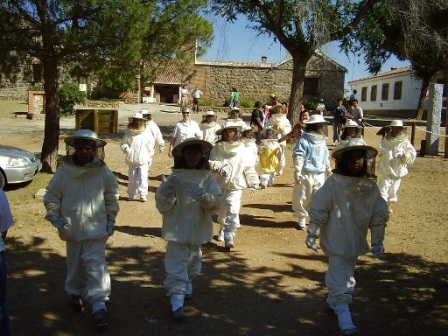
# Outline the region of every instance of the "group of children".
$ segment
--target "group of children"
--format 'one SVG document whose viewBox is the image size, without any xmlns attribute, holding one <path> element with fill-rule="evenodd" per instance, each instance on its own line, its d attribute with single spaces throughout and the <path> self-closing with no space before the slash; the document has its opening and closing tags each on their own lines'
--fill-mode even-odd
<svg viewBox="0 0 448 336">
<path fill-rule="evenodd" d="M 263 137 L 258 144 L 253 137 L 253 128 L 245 124 L 236 112 L 221 125 L 217 124 L 215 114 L 211 111 L 206 112 L 200 127 L 190 123 L 188 116 L 176 125 L 169 155 L 174 159 L 173 171 L 161 184 L 155 195 L 156 206 L 163 218 L 162 238 L 167 241 L 165 260 L 166 277 L 164 283 L 170 300 L 173 317 L 180 321 L 185 315 L 183 302 L 193 296 L 193 280 L 200 273 L 202 256 L 201 245 L 211 240 L 213 235 L 213 215 L 217 214 L 219 229 L 218 239 L 223 241 L 226 248 L 232 248 L 240 222 L 239 215 L 243 190 L 249 187 L 252 191 L 272 185 L 275 176 L 281 174 L 285 165 L 286 139 L 298 139 L 293 150 L 294 175 L 293 210 L 301 229 L 306 229 L 306 217 L 310 218 L 305 246 L 316 251 L 321 247 L 330 260 L 325 280 L 329 291 L 327 302 L 337 316 L 342 334 L 351 335 L 359 333 L 352 321 L 349 306 L 355 286 L 354 270 L 358 256 L 370 251 L 366 238 L 368 228 L 372 233 L 370 252 L 376 257 L 384 252 L 383 240 L 389 213 L 387 205 L 396 202 L 400 180 L 407 172 L 406 165 L 415 161 L 415 150 L 406 138 L 401 121 L 392 121 L 390 132 L 382 140 L 378 151 L 364 142 L 355 132 L 360 129 L 348 122 L 343 127 L 347 134 L 333 151 L 332 156 L 335 161 L 335 169 L 331 170 L 326 138 L 323 134 L 325 120 L 320 114 L 310 115 L 305 111 L 300 114 L 300 123 L 292 128 L 281 105 L 272 106 L 270 119 L 264 123 L 261 130 Z M 80 130 L 64 141 L 75 148 L 74 154 L 66 157 L 47 187 L 44 203 L 47 210 L 45 218 L 51 222 L 67 245 L 67 273 L 65 287 L 75 311 L 82 311 L 84 299 L 91 303 L 95 327 L 107 326 L 106 305 L 110 292 L 110 279 L 105 258 L 105 245 L 108 237 L 114 233 L 115 218 L 119 210 L 118 201 L 119 190 L 115 176 L 104 163 L 95 156 L 95 150 L 107 144 L 92 131 Z M 157 126 L 143 113 L 135 113 L 120 143 L 129 167 L 128 199 L 132 200 L 138 192 L 141 202 L 147 199 L 147 177 L 156 144 L 162 152 L 164 143 Z M 368 167 L 379 151 L 381 158 L 377 169 L 382 175 L 378 186 Z M 260 175 L 254 167 L 258 159 L 261 169 Z M 182 110 L 189 114 L 188 107 Z"/>
</svg>

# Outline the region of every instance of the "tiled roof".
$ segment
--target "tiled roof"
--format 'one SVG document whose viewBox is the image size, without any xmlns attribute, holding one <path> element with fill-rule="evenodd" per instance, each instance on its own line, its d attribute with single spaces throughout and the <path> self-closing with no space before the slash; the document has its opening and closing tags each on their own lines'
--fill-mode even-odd
<svg viewBox="0 0 448 336">
<path fill-rule="evenodd" d="M 178 85 L 182 84 L 183 78 L 183 76 L 181 72 L 176 68 L 175 64 L 165 64 L 158 72 L 158 74 L 155 80 L 154 79 L 154 84 L 173 84 Z"/>
<path fill-rule="evenodd" d="M 389 71 L 384 72 L 373 76 L 370 76 L 362 78 L 348 82 L 348 84 L 357 83 L 355 82 L 363 81 L 368 79 L 379 78 L 397 74 L 398 74 L 411 71 L 411 66 L 407 66 L 405 67 L 397 68 L 393 68 Z"/>
</svg>

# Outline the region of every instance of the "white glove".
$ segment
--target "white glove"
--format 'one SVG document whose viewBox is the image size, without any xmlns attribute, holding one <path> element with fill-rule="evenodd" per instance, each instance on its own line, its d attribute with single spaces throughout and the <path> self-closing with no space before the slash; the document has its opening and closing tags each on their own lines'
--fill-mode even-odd
<svg viewBox="0 0 448 336">
<path fill-rule="evenodd" d="M 106 225 L 108 236 L 112 236 L 114 232 L 115 220 L 113 219 L 108 219 L 107 221 L 107 225 Z"/>
<path fill-rule="evenodd" d="M 295 182 L 299 184 L 300 184 L 302 179 L 303 179 L 303 177 L 299 172 L 295 172 L 294 174 Z"/>
<path fill-rule="evenodd" d="M 46 219 L 51 222 L 51 223 L 55 228 L 59 229 L 65 226 L 66 222 L 66 221 L 59 217 L 55 215 L 50 215 L 46 216 Z"/>
<path fill-rule="evenodd" d="M 221 176 L 226 177 L 230 175 L 230 171 L 231 167 L 228 165 L 224 165 L 219 161 L 209 161 L 210 168 L 214 171 L 221 175 Z"/>
<path fill-rule="evenodd" d="M 164 150 L 164 145 L 159 145 L 159 153 L 162 153 Z"/>
<path fill-rule="evenodd" d="M 317 253 L 320 248 L 320 247 L 316 242 L 317 237 L 314 235 L 308 234 L 306 237 L 305 241 L 307 248 L 314 250 Z"/>
<path fill-rule="evenodd" d="M 175 195 L 177 186 L 180 181 L 178 176 L 174 175 L 170 175 L 164 184 L 163 184 L 161 192 L 165 197 L 172 197 Z"/>
<path fill-rule="evenodd" d="M 394 154 L 394 158 L 400 158 L 404 156 L 404 152 L 402 151 L 398 151 Z"/>
<path fill-rule="evenodd" d="M 261 189 L 259 185 L 260 184 L 255 184 L 251 186 L 250 191 L 252 193 L 253 193 L 257 190 L 260 190 Z"/>
<path fill-rule="evenodd" d="M 190 197 L 202 203 L 207 203 L 211 201 L 211 197 L 210 196 L 208 193 L 206 193 L 204 189 L 199 187 L 192 187 L 188 189 L 187 188 L 187 192 Z"/>
<path fill-rule="evenodd" d="M 122 144 L 121 149 L 123 152 L 123 153 L 128 154 L 130 151 L 130 147 L 127 145 L 123 145 Z"/>
<path fill-rule="evenodd" d="M 384 248 L 383 244 L 376 244 L 371 247 L 371 249 L 372 257 L 376 258 L 384 254 Z"/>
</svg>

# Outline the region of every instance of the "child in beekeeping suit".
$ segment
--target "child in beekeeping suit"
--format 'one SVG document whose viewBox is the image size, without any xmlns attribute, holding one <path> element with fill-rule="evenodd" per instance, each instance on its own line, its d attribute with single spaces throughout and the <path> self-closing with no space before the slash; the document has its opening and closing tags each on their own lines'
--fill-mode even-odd
<svg viewBox="0 0 448 336">
<path fill-rule="evenodd" d="M 83 300 L 87 300 L 91 305 L 95 327 L 103 327 L 108 325 L 106 303 L 111 292 L 111 284 L 105 256 L 106 243 L 109 237 L 114 233 L 115 219 L 119 209 L 118 201 L 119 195 L 119 187 L 115 176 L 105 163 L 95 156 L 95 150 L 105 146 L 106 142 L 99 139 L 95 132 L 86 129 L 82 129 L 75 132 L 74 136 L 67 137 L 64 141 L 75 149 L 74 154 L 64 158 L 63 163 L 57 170 L 47 186 L 47 191 L 43 199 L 47 211 L 45 217 L 58 231 L 60 238 L 66 242 L 66 257 L 67 273 L 65 283 L 65 290 L 70 295 L 72 308 L 76 312 L 81 312 L 83 308 Z"/>
<path fill-rule="evenodd" d="M 253 136 L 253 131 L 251 127 L 250 126 L 246 126 L 246 128 L 242 130 L 241 135 L 241 141 L 245 144 L 248 157 L 250 155 L 250 159 L 255 169 L 258 164 L 259 160 L 258 155 L 258 147 L 256 143 L 256 139 Z"/>
<path fill-rule="evenodd" d="M 306 246 L 316 251 L 321 247 L 329 261 L 328 267 L 325 277 L 325 284 L 329 291 L 326 301 L 331 309 L 337 316 L 341 335 L 358 335 L 359 331 L 353 322 L 349 306 L 352 302 L 352 296 L 354 292 L 356 283 L 354 276 L 358 257 L 369 252 L 369 247 L 366 237 L 369 229 L 371 240 L 370 251 L 375 258 L 384 253 L 383 243 L 386 224 L 389 218 L 386 201 L 382 198 L 376 183 L 376 177 L 368 172 L 368 161 L 374 159 L 377 154 L 377 150 L 365 144 L 363 139 L 351 139 L 346 145 L 333 152 L 333 158 L 338 161 L 337 167 L 319 190 L 314 194 L 308 211 L 310 219 L 306 241 Z M 317 245 L 316 239 L 320 240 L 320 247 Z"/>
<path fill-rule="evenodd" d="M 306 128 L 304 132 L 297 142 L 293 150 L 293 161 L 295 170 L 294 175 L 295 182 L 293 191 L 292 204 L 292 208 L 294 212 L 294 216 L 298 218 L 297 229 L 302 230 L 306 229 L 306 218 L 308 214 L 307 210 L 310 204 L 312 196 L 324 183 L 327 175 L 331 175 L 331 168 L 329 158 L 329 152 L 326 143 L 327 138 L 323 133 L 324 127 L 327 122 L 320 114 L 313 114 L 309 120 L 304 121 Z"/>
<path fill-rule="evenodd" d="M 202 256 L 201 245 L 210 241 L 213 236 L 213 229 L 212 214 L 216 213 L 221 202 L 221 191 L 215 179 L 210 170 L 207 157 L 212 147 L 211 143 L 193 138 L 189 138 L 172 149 L 176 160 L 172 174 L 158 188 L 155 195 L 156 207 L 163 216 L 162 237 L 167 243 L 165 258 L 165 269 L 167 274 L 164 283 L 170 297 L 173 317 L 177 320 L 183 319 L 185 314 L 183 308 L 185 299 L 190 299 L 193 294 L 192 280 L 200 273 Z"/>
<path fill-rule="evenodd" d="M 265 131 L 265 139 L 262 139 L 260 144 L 258 147 L 258 152 L 260 164 L 260 188 L 264 189 L 269 186 L 272 186 L 275 178 L 275 173 L 277 173 L 280 166 L 282 151 L 281 145 L 278 141 L 278 134 L 271 128 L 267 128 Z"/>
<path fill-rule="evenodd" d="M 287 135 L 292 131 L 292 127 L 290 122 L 287 118 L 284 107 L 279 104 L 272 107 L 270 111 L 270 117 L 265 125 L 264 134 L 267 128 L 271 128 L 278 133 L 278 139 L 282 138 Z M 277 175 L 282 175 L 286 162 L 285 158 L 286 140 L 285 140 L 280 143 L 282 147 L 280 147 L 282 152 L 281 155 L 280 164 Z"/>
<path fill-rule="evenodd" d="M 218 135 L 216 135 L 216 131 L 220 129 L 221 127 L 216 121 L 217 117 L 213 110 L 207 110 L 203 116 L 203 119 L 199 126 L 202 132 L 203 132 L 203 136 L 202 139 L 214 145 L 215 143 L 218 139 Z"/>
<path fill-rule="evenodd" d="M 129 181 L 127 191 L 128 200 L 132 202 L 137 192 L 140 196 L 140 202 L 147 202 L 148 186 L 148 173 L 154 152 L 155 140 L 151 133 L 146 131 L 146 120 L 141 113 L 134 113 L 121 142 L 121 150 L 126 154 L 125 161 L 128 166 L 128 173 Z"/>
<path fill-rule="evenodd" d="M 387 201 L 390 212 L 393 212 L 392 205 L 397 202 L 398 198 L 397 194 L 400 186 L 402 177 L 408 174 L 408 170 L 407 165 L 413 163 L 416 158 L 416 151 L 415 149 L 407 138 L 406 130 L 401 120 L 393 120 L 390 125 L 390 131 L 381 141 L 378 149 L 379 153 L 379 160 L 377 168 L 379 175 L 378 185 L 382 196 Z"/>
<path fill-rule="evenodd" d="M 220 228 L 218 240 L 225 242 L 225 247 L 229 249 L 234 247 L 234 238 L 236 234 L 236 230 L 240 227 L 240 221 L 239 214 L 241 206 L 241 199 L 243 190 L 249 187 L 253 190 L 259 189 L 259 180 L 258 175 L 246 151 L 246 146 L 238 137 L 238 133 L 241 129 L 240 123 L 235 123 L 227 122 L 226 126 L 217 131 L 221 138 L 215 145 L 210 154 L 210 166 L 212 170 L 216 172 L 215 176 L 222 191 L 222 199 L 218 214 L 218 221 Z"/>
</svg>

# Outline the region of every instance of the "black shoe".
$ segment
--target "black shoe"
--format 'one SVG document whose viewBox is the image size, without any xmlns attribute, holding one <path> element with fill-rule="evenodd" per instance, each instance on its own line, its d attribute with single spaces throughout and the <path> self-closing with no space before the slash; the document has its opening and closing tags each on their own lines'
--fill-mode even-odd
<svg viewBox="0 0 448 336">
<path fill-rule="evenodd" d="M 83 303 L 81 297 L 77 295 L 73 294 L 71 294 L 70 297 L 72 310 L 77 313 L 81 313 L 83 310 Z"/>
<path fill-rule="evenodd" d="M 105 309 L 100 309 L 93 314 L 94 322 L 94 326 L 95 328 L 99 328 L 106 327 L 108 324 L 107 318 L 107 314 Z"/>
</svg>

